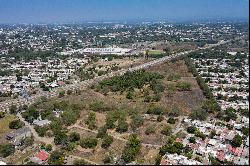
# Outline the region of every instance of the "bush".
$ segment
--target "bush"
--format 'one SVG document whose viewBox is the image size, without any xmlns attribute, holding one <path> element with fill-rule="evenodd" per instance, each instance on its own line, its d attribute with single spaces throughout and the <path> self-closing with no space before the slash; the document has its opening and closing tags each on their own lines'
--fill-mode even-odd
<svg viewBox="0 0 250 166">
<path fill-rule="evenodd" d="M 119 120 L 118 123 L 118 127 L 117 125 L 116 131 L 120 133 L 126 132 L 128 129 L 128 123 L 124 120 Z"/>
<path fill-rule="evenodd" d="M 189 140 L 189 142 L 195 144 L 196 142 L 195 137 L 190 137 Z"/>
<path fill-rule="evenodd" d="M 242 137 L 238 134 L 236 135 L 235 136 L 232 141 L 231 143 L 233 147 L 240 147 L 243 142 Z"/>
<path fill-rule="evenodd" d="M 201 109 L 197 109 L 199 110 L 195 110 L 191 113 L 190 117 L 192 120 L 197 119 L 203 121 L 207 119 L 208 115 L 208 114 L 205 110 Z"/>
<path fill-rule="evenodd" d="M 146 136 L 147 135 L 155 133 L 156 128 L 152 125 L 151 125 L 147 127 L 145 131 Z"/>
<path fill-rule="evenodd" d="M 93 102 L 89 105 L 90 109 L 96 112 L 105 112 L 110 110 L 110 108 L 105 105 L 104 102 L 100 101 L 96 101 L 94 102 Z"/>
<path fill-rule="evenodd" d="M 65 91 L 60 91 L 58 97 L 60 98 L 65 96 Z"/>
<path fill-rule="evenodd" d="M 69 139 L 70 142 L 75 142 L 80 140 L 80 134 L 76 132 L 72 132 L 71 134 L 70 132 Z"/>
<path fill-rule="evenodd" d="M 160 115 L 164 113 L 164 108 L 156 106 L 152 106 L 147 110 L 147 114 L 149 114 Z"/>
<path fill-rule="evenodd" d="M 180 91 L 190 91 L 191 89 L 191 84 L 187 82 L 178 82 L 176 85 L 177 89 Z"/>
<path fill-rule="evenodd" d="M 193 134 L 197 131 L 197 128 L 193 126 L 189 126 L 187 129 L 187 132 Z"/>
<path fill-rule="evenodd" d="M 195 134 L 196 138 L 197 137 L 203 138 L 201 139 L 204 141 L 206 137 L 207 136 L 199 131 L 196 131 Z"/>
<path fill-rule="evenodd" d="M 47 129 L 48 128 L 44 127 L 35 126 L 34 128 L 40 137 L 44 137 L 46 133 Z"/>
<path fill-rule="evenodd" d="M 162 114 L 157 117 L 157 121 L 160 122 L 164 120 L 164 116 Z"/>
<path fill-rule="evenodd" d="M 103 126 L 99 128 L 98 131 L 96 138 L 97 137 L 98 138 L 102 138 L 106 135 L 107 131 L 107 127 L 105 126 Z"/>
<path fill-rule="evenodd" d="M 12 154 L 14 154 L 15 150 L 15 146 L 9 143 L 5 144 L 0 144 L 0 157 L 5 157 L 3 158 L 10 156 Z"/>
<path fill-rule="evenodd" d="M 144 120 L 142 116 L 139 114 L 133 114 L 131 117 L 132 123 L 131 121 L 131 125 L 132 129 L 135 129 L 143 125 Z"/>
<path fill-rule="evenodd" d="M 9 128 L 12 129 L 18 129 L 23 127 L 24 125 L 23 121 L 22 123 L 18 118 L 18 120 L 14 120 L 9 123 Z"/>
<path fill-rule="evenodd" d="M 137 137 L 136 135 L 131 135 L 129 138 L 127 143 L 126 144 L 125 148 L 123 150 L 121 158 L 127 163 L 128 163 L 134 160 L 137 155 L 139 154 L 141 146 L 141 142 Z"/>
<path fill-rule="evenodd" d="M 90 165 L 83 159 L 78 159 L 74 161 L 73 164 L 76 165 Z"/>
<path fill-rule="evenodd" d="M 167 136 L 169 136 L 172 132 L 172 128 L 169 126 L 163 126 L 165 127 L 161 130 L 161 134 L 163 134 Z"/>
<path fill-rule="evenodd" d="M 0 119 L 5 117 L 6 113 L 4 112 L 0 112 Z"/>
<path fill-rule="evenodd" d="M 106 149 L 107 148 L 111 145 L 113 141 L 113 137 L 108 135 L 105 135 L 103 138 L 102 142 L 101 147 Z"/>
<path fill-rule="evenodd" d="M 98 140 L 96 138 L 90 137 L 86 137 L 88 138 L 81 139 L 80 142 L 80 146 L 84 148 L 93 148 L 97 146 L 97 144 Z"/>
<path fill-rule="evenodd" d="M 50 152 L 52 149 L 53 149 L 51 144 L 47 144 L 46 146 L 46 150 Z"/>
<path fill-rule="evenodd" d="M 87 124 L 89 129 L 91 129 L 91 130 L 96 128 L 96 114 L 94 112 L 90 112 L 88 115 L 87 119 L 85 120 L 85 124 Z"/>
<path fill-rule="evenodd" d="M 177 106 L 174 106 L 168 114 L 169 116 L 178 117 L 180 115 L 181 111 Z"/>
<path fill-rule="evenodd" d="M 167 122 L 171 124 L 175 124 L 176 119 L 175 119 L 172 117 L 170 117 Z"/>
<path fill-rule="evenodd" d="M 133 99 L 133 92 L 132 91 L 128 91 L 126 95 L 126 98 L 129 99 Z"/>
<path fill-rule="evenodd" d="M 16 105 L 11 105 L 9 109 L 10 114 L 15 114 L 17 112 L 17 108 Z"/>
<path fill-rule="evenodd" d="M 48 162 L 50 165 L 63 165 L 65 155 L 64 155 L 63 151 L 59 150 L 55 150 L 57 151 L 53 151 L 50 156 Z"/>
</svg>

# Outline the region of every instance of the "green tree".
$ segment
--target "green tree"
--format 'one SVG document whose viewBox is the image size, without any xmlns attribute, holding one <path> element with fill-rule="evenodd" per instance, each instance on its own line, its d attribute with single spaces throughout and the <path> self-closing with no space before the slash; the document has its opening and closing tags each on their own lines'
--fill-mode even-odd
<svg viewBox="0 0 250 166">
<path fill-rule="evenodd" d="M 141 141 L 138 139 L 136 135 L 131 135 L 129 138 L 127 143 L 126 144 L 125 148 L 123 150 L 121 158 L 127 163 L 133 161 L 135 158 L 140 152 L 141 145 Z"/>
<path fill-rule="evenodd" d="M 15 114 L 17 112 L 17 108 L 16 105 L 11 105 L 9 109 L 9 111 L 11 114 Z"/>
<path fill-rule="evenodd" d="M 238 134 L 236 134 L 231 143 L 233 147 L 240 147 L 243 142 L 242 137 Z"/>
<path fill-rule="evenodd" d="M 18 129 L 23 127 L 24 125 L 25 124 L 18 119 L 15 120 L 11 121 L 9 124 L 9 128 L 12 129 Z"/>
<path fill-rule="evenodd" d="M 113 141 L 113 137 L 106 134 L 103 138 L 102 142 L 101 147 L 106 149 L 107 148 L 111 145 Z"/>
<path fill-rule="evenodd" d="M 196 141 L 195 137 L 190 137 L 189 140 L 189 142 L 195 144 L 196 142 Z"/>
<path fill-rule="evenodd" d="M 163 134 L 167 136 L 169 136 L 172 132 L 172 128 L 169 126 L 164 126 L 162 130 L 161 129 L 161 134 Z"/>
<path fill-rule="evenodd" d="M 78 159 L 74 161 L 73 164 L 76 165 L 90 165 L 83 159 Z"/>
<path fill-rule="evenodd" d="M 85 124 L 87 124 L 89 129 L 91 129 L 91 130 L 96 128 L 96 114 L 94 112 L 90 112 L 88 115 L 87 119 L 85 120 Z"/>
<path fill-rule="evenodd" d="M 58 97 L 61 98 L 64 96 L 65 96 L 65 91 L 60 91 Z"/>
<path fill-rule="evenodd" d="M 116 130 L 117 132 L 122 133 L 127 131 L 128 129 L 128 123 L 124 120 L 119 120 L 118 123 Z"/>
<path fill-rule="evenodd" d="M 10 156 L 12 154 L 14 154 L 15 150 L 15 146 L 9 143 L 5 144 L 0 144 L 0 157 L 5 157 L 3 158 Z"/>
<path fill-rule="evenodd" d="M 91 137 L 87 137 L 80 140 L 80 146 L 84 148 L 93 148 L 98 145 L 97 144 L 98 140 L 95 138 Z"/>
<path fill-rule="evenodd" d="M 96 135 L 97 138 L 102 138 L 106 135 L 107 131 L 107 127 L 105 125 L 101 127 L 98 129 L 97 137 Z"/>
<path fill-rule="evenodd" d="M 48 162 L 50 165 L 63 165 L 64 160 L 65 156 L 63 151 L 59 150 L 54 150 L 56 151 L 53 151 L 50 155 Z"/>
<path fill-rule="evenodd" d="M 70 142 L 75 142 L 80 140 L 80 134 L 76 132 L 72 132 L 71 134 L 70 132 L 69 139 Z"/>
</svg>

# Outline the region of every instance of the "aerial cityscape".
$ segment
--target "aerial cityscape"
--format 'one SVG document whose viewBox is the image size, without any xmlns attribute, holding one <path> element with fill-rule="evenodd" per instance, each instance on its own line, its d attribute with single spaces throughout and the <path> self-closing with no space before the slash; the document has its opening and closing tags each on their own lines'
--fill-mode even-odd
<svg viewBox="0 0 250 166">
<path fill-rule="evenodd" d="M 0 165 L 249 165 L 249 24 L 248 20 L 249 10 L 249 0 L 158 0 L 104 0 L 0 0 Z"/>
</svg>

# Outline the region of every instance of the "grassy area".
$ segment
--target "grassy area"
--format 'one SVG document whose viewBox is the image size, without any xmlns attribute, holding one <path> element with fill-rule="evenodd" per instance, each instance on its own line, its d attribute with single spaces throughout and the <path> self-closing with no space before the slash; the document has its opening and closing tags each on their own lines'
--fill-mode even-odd
<svg viewBox="0 0 250 166">
<path fill-rule="evenodd" d="M 10 122 L 15 119 L 15 116 L 13 115 L 6 115 L 4 118 L 0 119 L 0 137 L 3 133 L 4 134 L 7 132 L 11 131 L 11 129 L 9 129 L 9 122 Z"/>
<path fill-rule="evenodd" d="M 163 54 L 165 52 L 162 50 L 149 50 L 148 54 L 151 55 L 156 55 Z"/>
</svg>

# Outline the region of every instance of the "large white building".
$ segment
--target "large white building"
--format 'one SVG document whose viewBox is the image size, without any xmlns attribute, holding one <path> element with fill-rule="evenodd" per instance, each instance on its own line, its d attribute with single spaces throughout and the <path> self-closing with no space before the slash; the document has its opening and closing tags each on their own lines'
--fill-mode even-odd
<svg viewBox="0 0 250 166">
<path fill-rule="evenodd" d="M 70 55 L 74 53 L 79 53 L 83 54 L 85 53 L 98 54 L 102 55 L 107 54 L 124 55 L 130 52 L 131 50 L 132 49 L 120 48 L 114 48 L 110 47 L 112 48 L 88 48 L 75 50 L 64 52 L 59 53 L 62 55 Z"/>
</svg>

